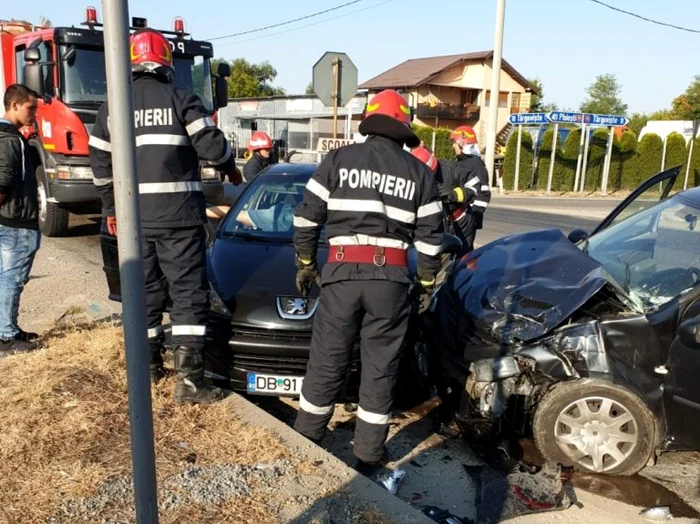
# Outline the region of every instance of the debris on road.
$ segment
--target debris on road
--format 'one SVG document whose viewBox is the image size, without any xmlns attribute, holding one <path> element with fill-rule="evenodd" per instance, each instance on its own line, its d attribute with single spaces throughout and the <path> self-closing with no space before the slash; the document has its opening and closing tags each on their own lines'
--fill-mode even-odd
<svg viewBox="0 0 700 524">
<path fill-rule="evenodd" d="M 377 482 L 384 486 L 389 492 L 395 495 L 397 493 L 399 485 L 402 479 L 407 475 L 405 470 L 398 469 L 390 472 L 378 478 Z"/>
<path fill-rule="evenodd" d="M 477 485 L 475 503 L 478 523 L 490 523 L 521 515 L 567 509 L 577 502 L 569 481 L 569 475 L 562 472 L 562 467 L 546 464 L 542 469 L 523 464 L 518 466 L 508 473 L 504 473 L 489 466 L 463 466 L 468 474 Z"/>
<path fill-rule="evenodd" d="M 669 506 L 655 506 L 642 511 L 640 514 L 644 518 L 655 521 L 661 521 L 672 520 L 673 516 Z"/>
</svg>

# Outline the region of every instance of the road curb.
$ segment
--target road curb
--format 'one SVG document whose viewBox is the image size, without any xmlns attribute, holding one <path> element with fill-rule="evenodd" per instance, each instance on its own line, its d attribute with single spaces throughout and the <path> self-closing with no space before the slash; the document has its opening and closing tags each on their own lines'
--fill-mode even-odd
<svg viewBox="0 0 700 524">
<path fill-rule="evenodd" d="M 355 495 L 372 508 L 393 522 L 411 524 L 434 524 L 434 522 L 418 510 L 390 493 L 385 489 L 354 470 L 319 446 L 314 444 L 285 424 L 238 394 L 234 393 L 224 401 L 228 403 L 243 422 L 272 431 L 293 451 L 296 457 L 319 464 L 319 472 L 340 481 L 342 489 Z M 289 521 L 301 524 L 305 515 L 301 514 Z"/>
</svg>

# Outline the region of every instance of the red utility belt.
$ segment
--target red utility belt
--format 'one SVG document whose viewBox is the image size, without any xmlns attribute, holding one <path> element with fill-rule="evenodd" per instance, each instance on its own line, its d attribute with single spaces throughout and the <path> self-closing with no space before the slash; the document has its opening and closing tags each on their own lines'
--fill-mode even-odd
<svg viewBox="0 0 700 524">
<path fill-rule="evenodd" d="M 373 264 L 380 267 L 385 265 L 396 266 L 408 266 L 408 260 L 407 251 L 403 249 L 375 246 L 342 245 L 340 246 L 330 246 L 328 263 L 362 263 Z"/>
</svg>

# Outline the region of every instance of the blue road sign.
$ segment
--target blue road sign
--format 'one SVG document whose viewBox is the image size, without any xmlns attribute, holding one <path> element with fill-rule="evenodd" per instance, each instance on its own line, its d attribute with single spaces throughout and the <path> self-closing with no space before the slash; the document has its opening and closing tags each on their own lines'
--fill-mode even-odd
<svg viewBox="0 0 700 524">
<path fill-rule="evenodd" d="M 588 124 L 594 125 L 611 126 L 624 126 L 628 124 L 628 119 L 623 116 L 613 115 L 591 114 L 585 114 L 584 122 Z"/>
<path fill-rule="evenodd" d="M 547 124 L 548 122 L 546 113 L 516 113 L 510 115 L 509 122 L 514 125 L 523 124 L 538 125 Z"/>
<path fill-rule="evenodd" d="M 569 123 L 578 124 L 583 123 L 584 117 L 583 113 L 568 112 L 556 111 L 551 111 L 547 116 L 549 121 L 555 123 Z"/>
</svg>

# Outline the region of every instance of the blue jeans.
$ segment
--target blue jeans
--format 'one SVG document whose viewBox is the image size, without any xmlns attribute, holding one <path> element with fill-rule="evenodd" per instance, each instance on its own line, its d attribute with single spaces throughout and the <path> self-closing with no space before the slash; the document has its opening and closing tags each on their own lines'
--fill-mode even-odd
<svg viewBox="0 0 700 524">
<path fill-rule="evenodd" d="M 35 256 L 40 244 L 40 232 L 35 230 L 9 227 L 0 225 L 0 339 L 8 340 L 13 338 L 19 333 L 18 320 L 20 296 L 25 284 L 28 282 L 31 269 Z"/>
</svg>

